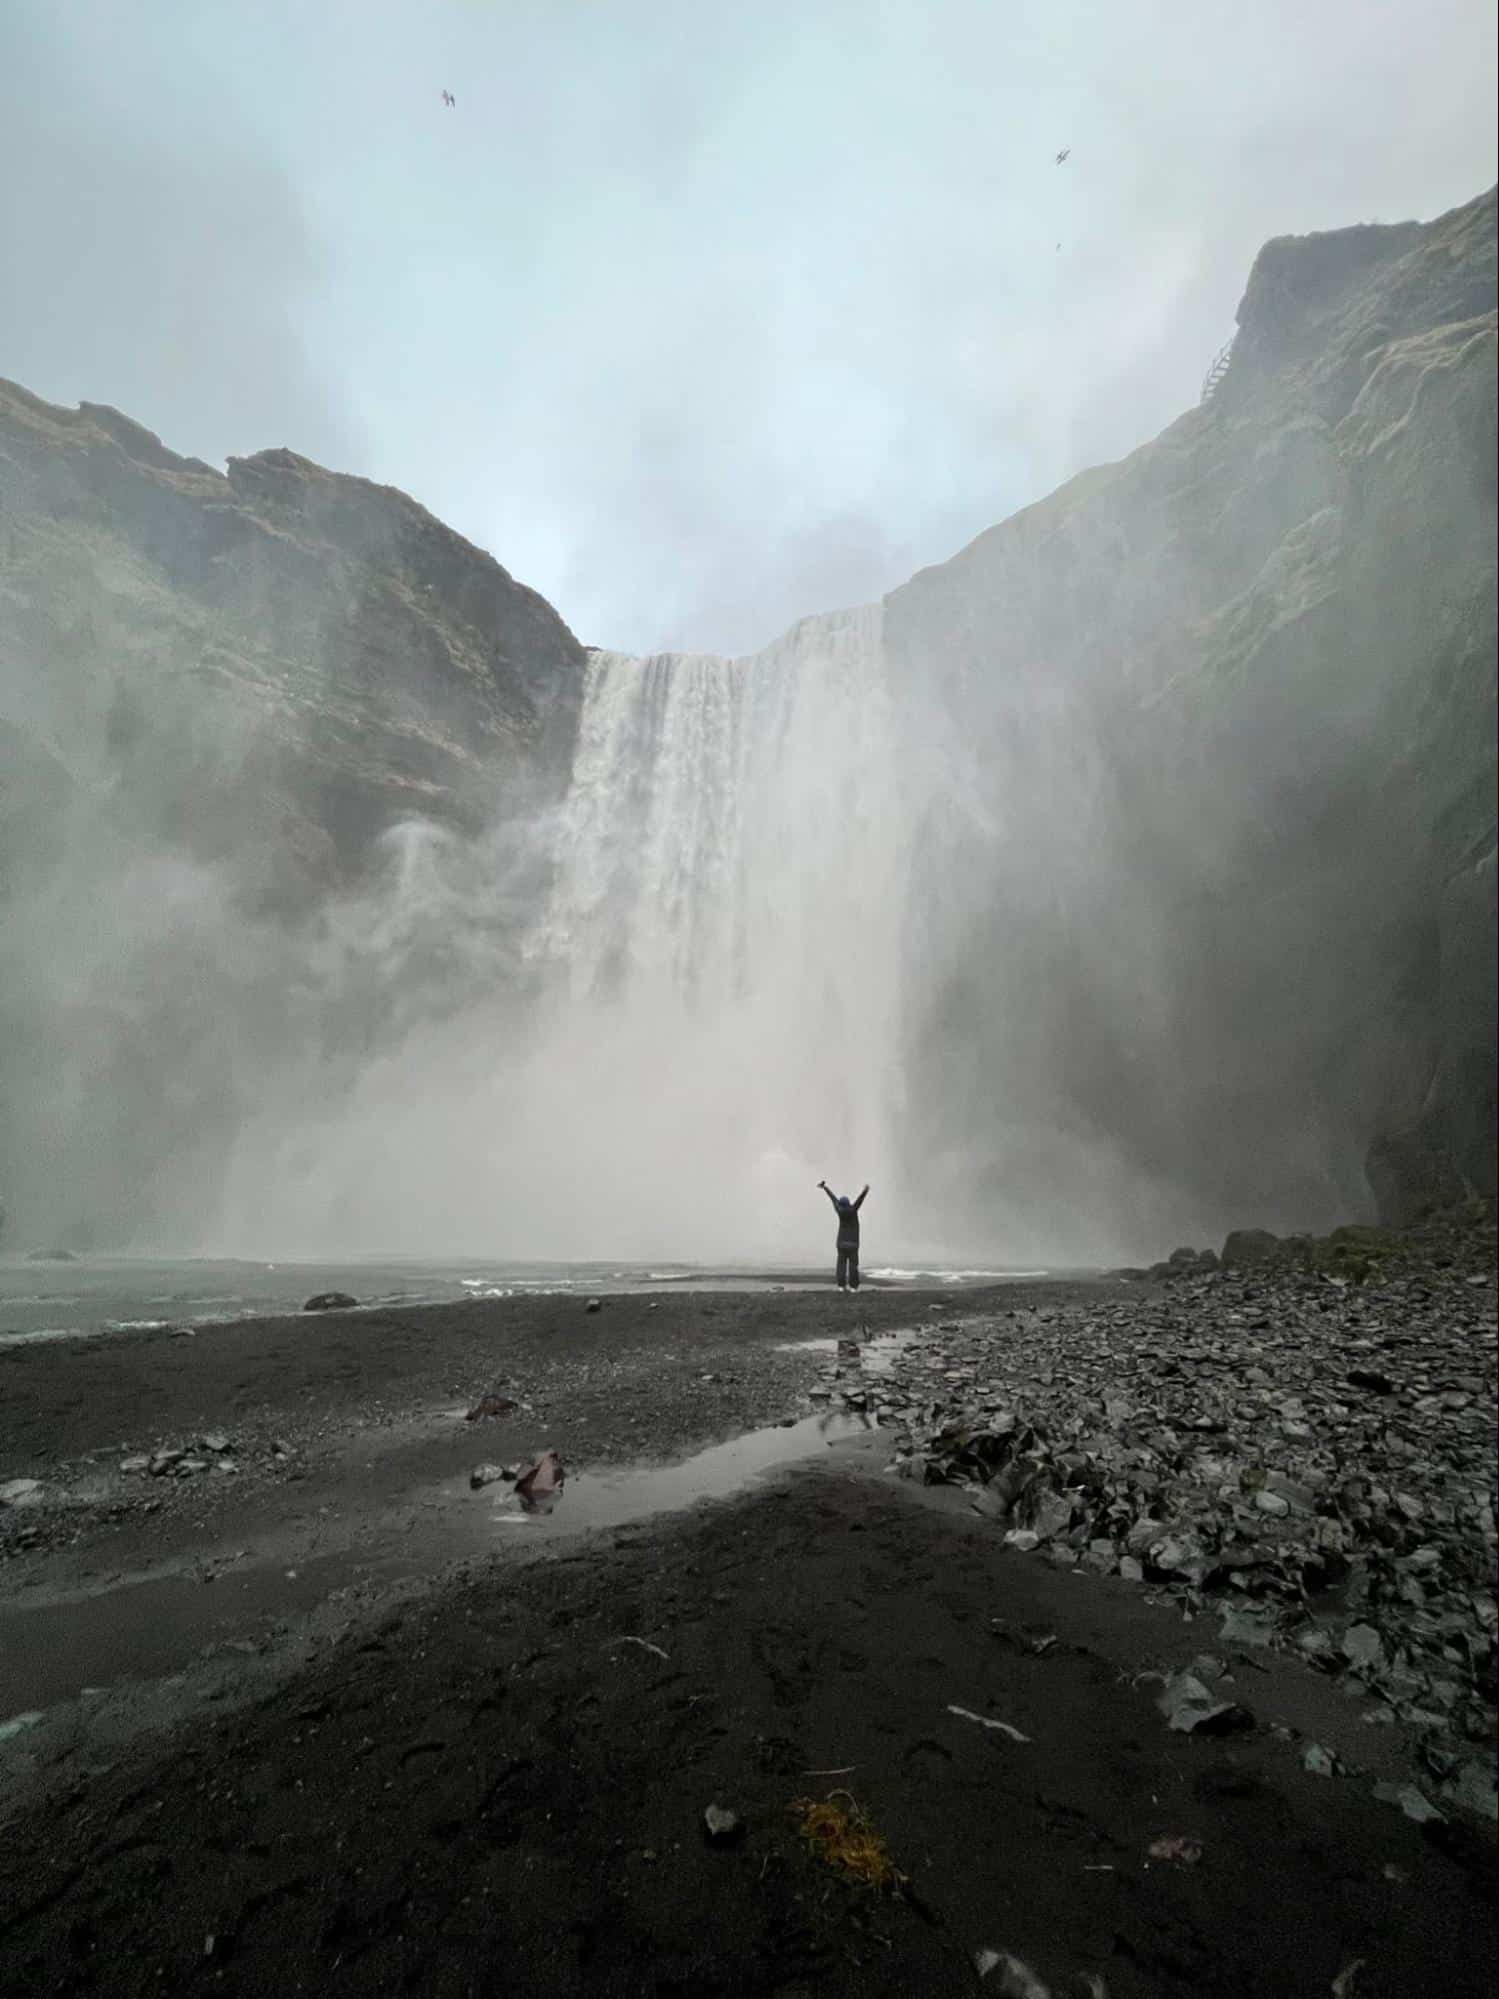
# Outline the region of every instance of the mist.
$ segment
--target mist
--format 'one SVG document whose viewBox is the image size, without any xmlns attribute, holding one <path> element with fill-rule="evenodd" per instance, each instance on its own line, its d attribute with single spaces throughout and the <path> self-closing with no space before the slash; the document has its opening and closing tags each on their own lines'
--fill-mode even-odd
<svg viewBox="0 0 1499 1999">
<path fill-rule="evenodd" d="M 1233 396 L 1196 406 L 1266 238 L 1440 214 L 1492 179 L 1494 30 L 1489 9 L 1262 11 L 1145 9 L 1130 21 L 955 4 L 761 15 L 751 27 L 661 4 L 626 29 L 572 8 L 428 9 L 415 48 L 405 9 L 267 10 L 239 20 L 21 5 L 0 26 L 2 369 L 22 383 L 0 456 L 0 1187 L 8 1246 L 229 1254 L 802 1262 L 826 1248 L 818 1179 L 863 1184 L 872 1264 L 1117 1264 L 1248 1222 L 1291 1229 L 1371 1214 L 1370 1139 L 1452 1125 L 1482 978 L 1453 883 L 1483 902 L 1480 756 L 1492 496 L 1471 458 L 1486 419 L 1475 347 L 1433 366 L 1407 460 L 1359 429 L 1363 331 L 1436 336 L 1492 310 L 1477 219 L 1414 309 L 1318 262 L 1263 283 L 1234 347 Z M 286 454 L 236 461 L 270 442 L 413 494 L 434 513 Z M 1431 524 L 1428 555 L 1400 569 L 1410 520 Z"/>
</svg>

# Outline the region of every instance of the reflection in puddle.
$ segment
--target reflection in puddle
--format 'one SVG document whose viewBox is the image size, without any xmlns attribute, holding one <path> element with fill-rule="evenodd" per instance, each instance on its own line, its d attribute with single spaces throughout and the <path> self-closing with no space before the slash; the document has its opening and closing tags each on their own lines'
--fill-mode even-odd
<svg viewBox="0 0 1499 1999">
<path fill-rule="evenodd" d="M 904 1329 L 877 1335 L 861 1342 L 854 1342 L 859 1348 L 858 1357 L 846 1360 L 848 1368 L 862 1368 L 865 1372 L 879 1374 L 889 1371 L 894 1362 L 920 1339 L 921 1335 L 917 1329 Z M 780 1352 L 821 1354 L 840 1357 L 844 1342 L 833 1336 L 778 1343 L 775 1350 Z"/>
<path fill-rule="evenodd" d="M 497 1525 L 523 1524 L 535 1528 L 565 1530 L 613 1526 L 658 1514 L 685 1509 L 704 1499 L 727 1497 L 747 1485 L 759 1474 L 813 1455 L 834 1442 L 868 1433 L 876 1427 L 874 1420 L 859 1413 L 830 1411 L 795 1423 L 751 1432 L 674 1465 L 630 1467 L 569 1476 L 565 1501 L 556 1512 L 532 1510 L 512 1493 L 493 1505 L 488 1517 Z"/>
</svg>

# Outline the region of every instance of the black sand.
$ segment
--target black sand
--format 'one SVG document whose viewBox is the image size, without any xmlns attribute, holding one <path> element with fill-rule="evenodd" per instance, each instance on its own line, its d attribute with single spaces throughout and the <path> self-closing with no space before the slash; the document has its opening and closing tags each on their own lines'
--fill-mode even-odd
<svg viewBox="0 0 1499 1999">
<path fill-rule="evenodd" d="M 166 1680 L 69 1702 L 5 1745 L 6 1815 L 0 1858 L 0 1957 L 17 1992 L 505 1993 L 537 1980 L 557 1994 L 899 1994 L 979 1990 L 974 1951 L 1014 1952 L 1058 1994 L 1227 1995 L 1324 1995 L 1356 1959 L 1349 1999 L 1489 1992 L 1496 1958 L 1490 1835 L 1464 1822 L 1418 1829 L 1371 1792 L 1400 1769 L 1400 1745 L 1325 1682 L 1283 1659 L 1234 1658 L 1234 1695 L 1255 1712 L 1254 1733 L 1217 1742 L 1171 1734 L 1155 1710 L 1153 1672 L 1223 1648 L 1213 1624 L 1189 1624 L 1126 1584 L 1065 1574 L 1006 1552 L 956 1495 L 886 1480 L 882 1439 L 841 1444 L 730 1501 L 593 1535 L 512 1533 L 499 1552 L 438 1578 L 444 1535 L 487 1495 L 457 1496 L 466 1465 L 555 1443 L 582 1476 L 612 1459 L 679 1455 L 802 1409 L 815 1357 L 777 1348 L 867 1318 L 870 1330 L 923 1319 L 928 1297 L 787 1295 L 612 1299 L 592 1317 L 571 1300 L 497 1303 L 10 1352 L 0 1370 L 4 1476 L 33 1475 L 80 1502 L 9 1519 L 3 1664 L 35 1675 L 39 1635 L 92 1604 L 105 1616 L 148 1571 L 188 1604 L 258 1576 L 266 1595 L 224 1615 L 235 1646 L 200 1659 L 197 1614 L 155 1619 Z M 844 1787 L 867 1809 L 910 1887 L 894 1899 L 844 1886 L 799 1841 L 789 1806 Z M 235 1433 L 235 1479 L 120 1480 L 113 1458 L 210 1424 Z M 537 1406 L 497 1425 L 465 1427 L 458 1410 L 502 1374 Z M 1359 1774 L 1323 1780 L 1299 1766 L 1306 1738 L 1339 1752 Z M 714 1801 L 741 1815 L 741 1837 L 712 1847 L 701 1814 Z M 1196 1863 L 1149 1858 L 1162 1835 L 1201 1843 Z M 1019 1729 L 1025 1742 L 950 1711 L 955 1705 Z M 401 1564 L 396 1541 L 431 1552 Z"/>
</svg>

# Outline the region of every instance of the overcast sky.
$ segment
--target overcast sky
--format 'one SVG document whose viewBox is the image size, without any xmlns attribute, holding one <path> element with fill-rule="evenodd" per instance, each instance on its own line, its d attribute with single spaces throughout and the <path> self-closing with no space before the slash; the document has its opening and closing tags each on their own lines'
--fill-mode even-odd
<svg viewBox="0 0 1499 1999">
<path fill-rule="evenodd" d="M 586 642 L 744 651 L 808 612 L 872 598 L 1085 465 L 1122 454 L 1195 400 L 1206 365 L 1229 334 L 1251 257 L 1269 235 L 1441 213 L 1495 179 L 1495 29 L 1483 0 L 412 0 L 0 0 L 0 370 L 55 401 L 112 401 L 181 449 L 216 461 L 276 444 L 406 489 L 552 599 Z"/>
</svg>

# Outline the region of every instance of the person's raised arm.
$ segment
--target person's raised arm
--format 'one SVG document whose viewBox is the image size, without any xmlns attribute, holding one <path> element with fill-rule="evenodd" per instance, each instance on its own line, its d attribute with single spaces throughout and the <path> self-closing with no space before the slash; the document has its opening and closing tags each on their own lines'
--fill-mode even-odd
<svg viewBox="0 0 1499 1999">
<path fill-rule="evenodd" d="M 867 1183 L 852 1204 L 857 1211 L 870 1190 Z"/>
<path fill-rule="evenodd" d="M 837 1199 L 828 1186 L 825 1180 L 820 1180 L 817 1184 L 820 1189 L 826 1193 L 830 1201 L 837 1210 Z"/>
</svg>

